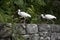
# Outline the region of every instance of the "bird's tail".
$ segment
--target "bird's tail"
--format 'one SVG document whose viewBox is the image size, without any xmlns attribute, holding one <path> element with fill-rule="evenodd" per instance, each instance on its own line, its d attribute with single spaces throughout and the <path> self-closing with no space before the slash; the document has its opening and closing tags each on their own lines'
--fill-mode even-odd
<svg viewBox="0 0 60 40">
<path fill-rule="evenodd" d="M 56 16 L 55 19 L 57 19 Z"/>
<path fill-rule="evenodd" d="M 31 17 L 30 14 L 29 17 Z"/>
</svg>

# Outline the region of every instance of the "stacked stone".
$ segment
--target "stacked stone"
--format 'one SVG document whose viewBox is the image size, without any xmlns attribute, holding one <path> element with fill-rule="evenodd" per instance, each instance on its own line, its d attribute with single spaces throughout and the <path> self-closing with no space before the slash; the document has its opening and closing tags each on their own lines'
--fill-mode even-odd
<svg viewBox="0 0 60 40">
<path fill-rule="evenodd" d="M 28 25 L 21 24 L 17 24 L 19 25 L 18 28 L 17 28 L 17 25 L 16 28 L 17 29 L 19 29 L 20 27 L 20 34 L 23 35 L 21 36 L 25 38 L 25 40 L 50 40 L 50 31 L 51 33 L 50 29 L 50 25 L 44 24 L 45 25 L 41 24 L 26 24 Z"/>
</svg>

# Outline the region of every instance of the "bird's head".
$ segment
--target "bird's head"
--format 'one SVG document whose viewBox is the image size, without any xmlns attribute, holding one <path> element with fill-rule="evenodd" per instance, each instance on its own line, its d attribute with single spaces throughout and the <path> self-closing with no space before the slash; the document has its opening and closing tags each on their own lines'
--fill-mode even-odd
<svg viewBox="0 0 60 40">
<path fill-rule="evenodd" d="M 43 16 L 43 14 L 40 15 Z"/>
<path fill-rule="evenodd" d="M 46 18 L 45 17 L 42 13 L 41 16 L 42 18 Z"/>
<path fill-rule="evenodd" d="M 18 13 L 19 12 L 22 10 L 18 9 Z"/>
</svg>

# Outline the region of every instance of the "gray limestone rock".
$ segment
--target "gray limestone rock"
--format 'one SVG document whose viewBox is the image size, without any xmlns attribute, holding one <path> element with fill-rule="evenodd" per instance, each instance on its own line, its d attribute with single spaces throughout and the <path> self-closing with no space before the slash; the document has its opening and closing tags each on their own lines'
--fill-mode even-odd
<svg viewBox="0 0 60 40">
<path fill-rule="evenodd" d="M 39 40 L 39 34 L 34 34 L 32 38 L 32 40 Z"/>
<path fill-rule="evenodd" d="M 26 31 L 24 27 L 26 26 L 23 24 L 18 24 L 13 28 L 21 34 L 26 34 Z"/>
<path fill-rule="evenodd" d="M 27 29 L 27 33 L 31 33 L 29 34 L 34 33 L 38 33 L 38 28 L 36 24 L 28 24 L 26 28 Z"/>
<path fill-rule="evenodd" d="M 29 40 L 30 36 L 31 35 L 22 35 L 22 38 L 23 36 L 25 40 Z"/>
<path fill-rule="evenodd" d="M 51 27 L 49 24 L 45 24 L 43 25 L 44 24 L 40 24 L 38 25 L 40 33 L 42 31 L 49 31 Z"/>
</svg>

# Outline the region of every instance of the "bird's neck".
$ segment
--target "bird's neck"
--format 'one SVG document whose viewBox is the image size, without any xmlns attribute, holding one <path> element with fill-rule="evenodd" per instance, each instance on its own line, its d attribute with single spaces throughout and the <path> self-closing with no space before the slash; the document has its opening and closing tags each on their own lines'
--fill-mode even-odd
<svg viewBox="0 0 60 40">
<path fill-rule="evenodd" d="M 20 14 L 20 11 L 17 13 Z"/>
</svg>

